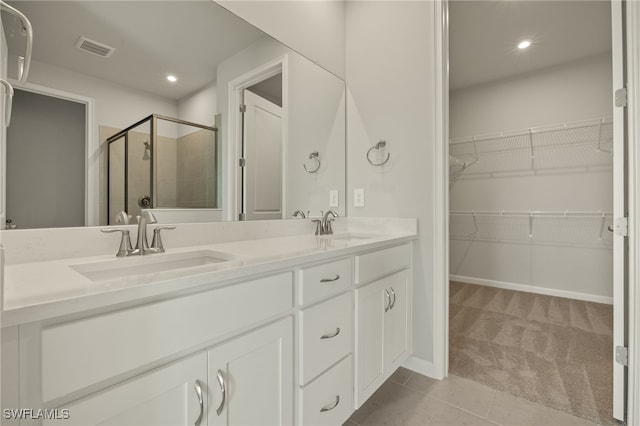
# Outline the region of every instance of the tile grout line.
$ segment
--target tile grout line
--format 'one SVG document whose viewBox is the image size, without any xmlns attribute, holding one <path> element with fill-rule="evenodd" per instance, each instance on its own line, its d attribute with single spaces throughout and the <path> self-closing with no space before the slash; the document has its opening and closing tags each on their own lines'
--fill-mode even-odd
<svg viewBox="0 0 640 426">
<path fill-rule="evenodd" d="M 433 396 L 429 395 L 425 392 L 418 391 L 407 386 L 394 382 L 395 383 L 416 394 L 424 396 L 430 399 L 444 404 L 478 418 L 489 422 L 499 426 L 503 426 L 498 423 L 488 418 L 473 412 L 467 409 L 458 406 L 450 402 L 440 398 Z M 492 389 L 494 392 L 493 396 L 494 398 L 496 390 Z M 493 401 L 493 397 L 492 399 L 490 406 Z"/>
</svg>

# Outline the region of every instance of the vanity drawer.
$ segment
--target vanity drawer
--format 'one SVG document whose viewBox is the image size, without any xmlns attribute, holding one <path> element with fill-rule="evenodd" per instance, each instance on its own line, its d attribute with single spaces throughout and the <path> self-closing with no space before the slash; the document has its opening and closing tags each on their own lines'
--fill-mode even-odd
<svg viewBox="0 0 640 426">
<path fill-rule="evenodd" d="M 353 383 L 352 356 L 350 355 L 306 387 L 300 391 L 302 395 L 300 399 L 300 423 L 305 426 L 316 425 L 341 425 L 349 418 L 353 411 Z"/>
<path fill-rule="evenodd" d="M 321 299 L 350 289 L 352 280 L 352 262 L 350 258 L 340 260 L 311 267 L 300 270 L 300 281 L 299 304 L 305 305 Z"/>
<path fill-rule="evenodd" d="M 355 263 L 355 280 L 356 284 L 360 284 L 371 281 L 375 279 L 410 266 L 411 260 L 411 248 L 409 243 L 402 245 L 369 253 L 362 255 L 356 256 Z"/>
<path fill-rule="evenodd" d="M 300 312 L 300 381 L 302 385 L 307 383 L 332 364 L 351 352 L 352 346 L 352 293 L 348 292 L 342 295 Z"/>
<path fill-rule="evenodd" d="M 27 340 L 39 343 L 40 351 L 31 349 L 31 353 L 39 352 L 40 362 L 25 349 L 28 375 L 35 375 L 26 381 L 35 388 L 40 388 L 43 403 L 70 393 L 139 368 L 185 350 L 208 343 L 233 332 L 290 310 L 293 305 L 293 293 L 292 272 L 280 274 L 199 293 L 34 330 Z M 30 394 L 39 393 L 34 389 Z"/>
</svg>

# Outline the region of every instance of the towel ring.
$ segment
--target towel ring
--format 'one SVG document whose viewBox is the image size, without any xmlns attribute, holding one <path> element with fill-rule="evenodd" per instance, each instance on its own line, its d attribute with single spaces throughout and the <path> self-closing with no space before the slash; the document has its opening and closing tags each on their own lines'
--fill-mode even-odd
<svg viewBox="0 0 640 426">
<path fill-rule="evenodd" d="M 315 173 L 320 169 L 321 163 L 320 158 L 319 160 L 319 155 L 318 151 L 315 151 L 310 154 L 308 158 L 311 159 L 315 160 L 317 163 L 315 169 L 311 169 L 307 168 L 306 164 L 302 164 L 304 168 L 307 173 Z"/>
<path fill-rule="evenodd" d="M 376 145 L 372 146 L 367 152 L 366 156 L 369 163 L 374 166 L 381 166 L 385 164 L 389 161 L 390 157 L 390 153 L 387 153 L 385 160 L 379 163 L 375 163 L 370 159 L 370 155 L 371 151 L 376 150 L 378 150 L 386 146 L 386 141 L 384 140 L 380 140 Z"/>
</svg>

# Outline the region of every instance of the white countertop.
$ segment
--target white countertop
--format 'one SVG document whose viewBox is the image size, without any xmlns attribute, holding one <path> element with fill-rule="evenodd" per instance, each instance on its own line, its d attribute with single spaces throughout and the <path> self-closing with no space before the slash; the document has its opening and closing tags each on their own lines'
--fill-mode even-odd
<svg viewBox="0 0 640 426">
<path fill-rule="evenodd" d="M 6 327 L 101 308 L 153 298 L 171 297 L 198 288 L 206 288 L 224 284 L 231 281 L 294 267 L 303 263 L 319 262 L 346 255 L 409 241 L 416 238 L 416 231 L 404 229 L 391 232 L 387 229 L 383 234 L 366 233 L 367 239 L 340 239 L 301 235 L 273 237 L 181 247 L 167 250 L 166 255 L 203 250 L 209 250 L 232 255 L 232 260 L 223 262 L 153 273 L 148 273 L 98 281 L 93 281 L 70 267 L 83 264 L 116 260 L 114 254 L 85 257 L 70 257 L 52 260 L 6 264 L 4 268 L 4 309 L 2 313 L 2 326 Z M 132 258 L 117 258 L 118 261 L 126 262 Z M 148 256 L 164 256 L 163 253 Z"/>
</svg>

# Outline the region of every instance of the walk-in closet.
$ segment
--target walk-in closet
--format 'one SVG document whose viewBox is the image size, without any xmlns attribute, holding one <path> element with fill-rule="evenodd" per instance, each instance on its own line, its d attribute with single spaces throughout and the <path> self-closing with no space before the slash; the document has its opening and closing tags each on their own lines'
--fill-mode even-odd
<svg viewBox="0 0 640 426">
<path fill-rule="evenodd" d="M 450 373 L 600 424 L 614 424 L 612 412 L 613 374 L 612 357 L 613 313 L 613 119 L 611 3 L 603 1 L 495 1 L 450 2 L 450 53 L 449 236 L 450 240 L 449 369 Z"/>
</svg>

